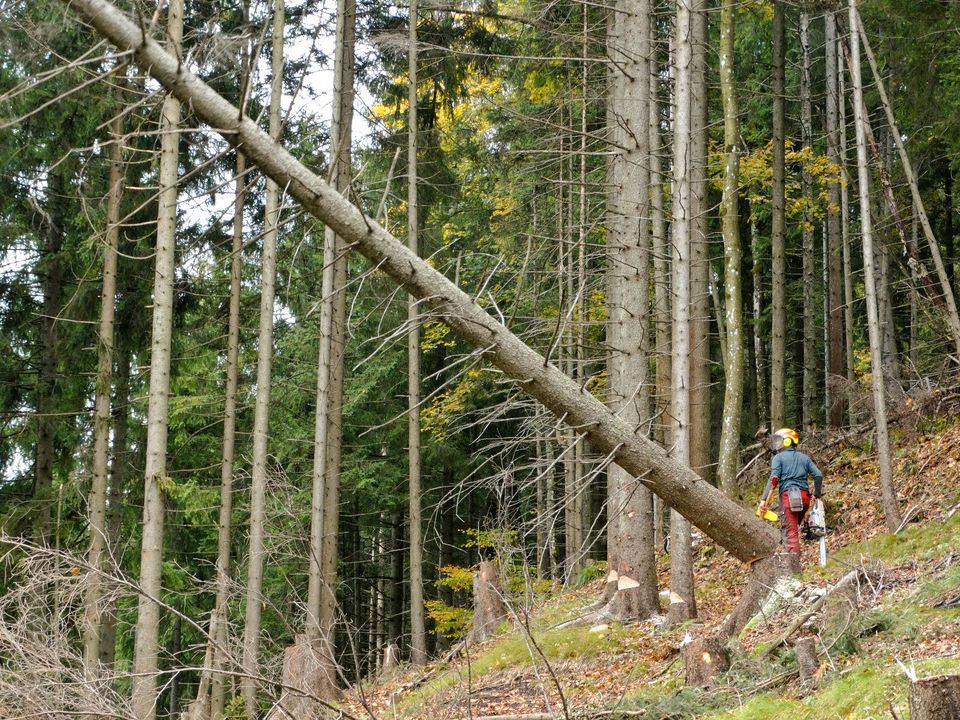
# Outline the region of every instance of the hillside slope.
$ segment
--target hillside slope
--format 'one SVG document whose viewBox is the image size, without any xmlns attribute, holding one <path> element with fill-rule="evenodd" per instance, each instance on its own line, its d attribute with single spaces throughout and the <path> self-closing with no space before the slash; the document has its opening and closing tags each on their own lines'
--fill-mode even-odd
<svg viewBox="0 0 960 720">
<path fill-rule="evenodd" d="M 870 457 L 869 434 L 853 437 L 823 437 L 808 446 L 827 475 L 826 490 L 830 555 L 827 568 L 819 568 L 815 543 L 804 545 L 804 592 L 791 604 L 747 630 L 732 647 L 732 667 L 711 689 L 686 688 L 678 649 L 690 634 L 709 632 L 732 608 L 744 584 L 744 567 L 702 540 L 696 548 L 700 624 L 668 629 L 659 619 L 627 625 L 559 626 L 585 612 L 600 594 L 600 581 L 513 610 L 513 625 L 496 638 L 422 672 L 408 667 L 352 692 L 345 706 L 353 715 L 402 718 L 571 717 L 721 718 L 725 720 L 907 717 L 907 672 L 923 676 L 960 672 L 960 463 L 960 420 L 942 417 L 932 422 L 909 413 L 894 433 L 896 447 L 894 461 L 902 512 L 910 519 L 897 535 L 885 532 L 880 509 L 876 467 Z M 761 658 L 762 650 L 831 583 L 858 565 L 866 570 L 855 595 L 856 611 L 833 599 L 796 634 L 815 636 L 819 666 L 813 677 L 801 682 L 794 653 L 789 643 Z"/>
</svg>

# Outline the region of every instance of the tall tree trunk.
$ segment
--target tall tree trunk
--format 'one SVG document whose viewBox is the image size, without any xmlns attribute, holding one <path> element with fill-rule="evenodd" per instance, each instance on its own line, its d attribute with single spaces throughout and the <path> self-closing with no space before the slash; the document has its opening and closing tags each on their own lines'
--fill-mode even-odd
<svg viewBox="0 0 960 720">
<path fill-rule="evenodd" d="M 842 183 L 832 183 L 829 187 L 829 204 L 826 216 L 826 257 L 828 325 L 828 366 L 827 375 L 831 401 L 827 409 L 827 423 L 833 427 L 840 427 L 843 422 L 843 403 L 839 394 L 832 389 L 838 387 L 836 380 L 844 376 L 844 308 L 841 259 L 843 251 L 842 210 Z M 826 108 L 825 117 L 828 160 L 835 165 L 842 167 L 844 160 L 841 155 L 839 116 L 841 97 L 839 93 L 839 68 L 837 48 L 836 26 L 832 11 L 825 14 L 825 42 Z"/>
<path fill-rule="evenodd" d="M 408 300 L 408 450 L 409 467 L 408 489 L 409 493 L 410 601 L 411 635 L 410 660 L 414 665 L 423 665 L 426 661 L 426 637 L 423 598 L 423 558 L 421 501 L 420 402 L 420 342 L 418 300 L 411 296 Z M 408 246 L 412 253 L 419 254 L 419 219 L 417 154 L 418 150 L 417 89 L 417 27 L 418 23 L 417 0 L 411 0 L 409 8 L 408 89 L 408 177 L 407 227 Z"/>
<path fill-rule="evenodd" d="M 817 279 L 816 268 L 816 249 L 814 233 L 814 220 L 809 204 L 804 209 L 802 231 L 803 327 L 803 370 L 802 399 L 803 405 L 801 421 L 804 425 L 815 423 L 816 416 L 818 365 L 815 303 L 816 303 L 815 287 Z M 812 122 L 810 34 L 810 14 L 804 11 L 800 14 L 801 76 L 800 92 L 801 98 L 801 128 L 803 148 L 812 148 Z M 812 175 L 806 166 L 802 174 L 802 191 L 804 197 L 812 201 Z"/>
<path fill-rule="evenodd" d="M 178 153 L 181 100 L 170 92 L 164 100 L 160 125 L 161 147 L 158 198 L 159 203 L 156 239 L 149 400 L 148 405 L 144 500 L 140 566 L 140 588 L 133 669 L 132 708 L 137 720 L 154 720 L 158 663 L 161 583 L 164 510 L 162 484 L 165 480 L 170 379 L 170 363 L 173 320 L 173 290 L 175 270 L 175 249 L 177 217 Z M 168 4 L 167 35 L 170 51 L 180 57 L 183 32 L 183 0 L 171 0 Z"/>
<path fill-rule="evenodd" d="M 467 342 L 486 349 L 485 358 L 547 408 L 581 430 L 600 453 L 610 453 L 614 460 L 689 519 L 694 518 L 704 533 L 739 559 L 746 561 L 771 556 L 778 543 L 778 533 L 722 494 L 647 438 L 638 435 L 599 401 L 527 345 L 426 262 L 411 254 L 405 246 L 306 168 L 209 87 L 183 69 L 183 65 L 151 39 L 144 39 L 139 26 L 105 0 L 71 0 L 71 8 L 81 13 L 87 22 L 122 50 L 132 50 L 138 62 L 149 68 L 151 75 L 182 98 L 189 98 L 198 117 L 247 150 L 247 157 L 284 186 L 312 214 L 327 223 L 373 263 L 423 302 Z"/>
<path fill-rule="evenodd" d="M 855 298 L 853 280 L 850 241 L 849 199 L 848 183 L 841 183 L 840 193 L 841 199 L 841 237 L 843 258 L 845 362 L 847 383 L 850 388 L 854 388 L 857 381 L 854 363 L 854 316 L 853 307 Z M 845 76 L 838 55 L 837 68 L 838 92 L 840 161 L 844 177 L 849 179 L 847 168 L 848 149 L 846 111 L 846 89 Z M 830 12 L 828 20 L 834 27 L 838 48 L 840 43 L 839 16 Z M 850 424 L 855 424 L 857 420 L 855 406 L 850 402 L 848 406 Z"/>
<path fill-rule="evenodd" d="M 628 0 L 617 5 L 608 33 L 608 55 L 615 60 L 610 97 L 615 143 L 621 148 L 613 158 L 613 212 L 617 212 L 608 241 L 612 294 L 615 302 L 610 304 L 611 350 L 611 396 L 613 408 L 639 434 L 644 434 L 643 425 L 649 421 L 649 366 L 650 192 L 649 74 L 651 6 L 648 0 Z M 648 617 L 659 612 L 659 605 L 653 535 L 653 509 L 651 492 L 619 466 L 611 466 L 607 477 L 615 489 L 615 501 L 608 506 L 608 532 L 616 536 L 615 553 L 608 553 L 611 561 L 609 580 L 617 583 L 609 608 L 617 618 Z"/>
<path fill-rule="evenodd" d="M 768 378 L 769 378 L 766 349 L 761 326 L 761 316 L 766 303 L 761 279 L 764 275 L 764 265 L 761 258 L 758 228 L 751 202 L 750 225 L 750 239 L 752 262 L 751 271 L 753 275 L 752 312 L 752 335 L 755 360 L 754 373 L 757 380 L 757 406 L 758 424 L 755 430 L 767 423 L 771 406 Z"/>
<path fill-rule="evenodd" d="M 268 449 L 273 347 L 273 333 L 276 269 L 281 193 L 279 185 L 269 177 L 266 184 L 263 242 L 261 264 L 261 287 L 251 483 L 248 578 L 243 646 L 243 676 L 241 683 L 247 716 L 252 720 L 256 719 L 261 615 L 264 604 L 262 589 L 265 558 L 264 540 L 266 516 L 266 494 L 268 478 Z M 281 135 L 281 106 L 283 85 L 284 0 L 275 0 L 273 10 L 273 28 L 271 48 L 271 90 L 269 116 L 270 137 L 276 141 Z"/>
<path fill-rule="evenodd" d="M 664 446 L 669 445 L 667 416 L 669 412 L 671 373 L 671 334 L 670 251 L 668 243 L 663 192 L 664 186 L 664 174 L 662 166 L 662 156 L 663 148 L 660 129 L 661 118 L 658 98 L 660 65 L 656 53 L 656 22 L 650 21 L 648 45 L 651 57 L 648 74 L 650 85 L 648 106 L 649 112 L 650 172 L 651 177 L 650 202 L 654 276 L 654 310 L 656 361 L 655 424 L 657 439 Z"/>
<path fill-rule="evenodd" d="M 107 531 L 107 546 L 112 557 L 116 558 L 119 564 L 121 549 L 120 535 L 122 524 L 124 504 L 125 464 L 127 460 L 127 445 L 129 400 L 130 352 L 122 347 L 116 349 L 116 377 L 112 416 L 113 438 L 109 476 L 109 494 L 110 498 L 106 521 Z M 107 607 L 101 620 L 100 663 L 104 668 L 113 669 L 116 649 L 117 601 L 113 597 Z"/>
<path fill-rule="evenodd" d="M 676 0 L 676 34 L 674 52 L 674 91 L 672 221 L 673 254 L 672 259 L 672 341 L 673 353 L 672 376 L 672 458 L 685 465 L 690 465 L 690 425 L 691 283 L 693 219 L 691 215 L 692 196 L 691 177 L 693 170 L 692 150 L 693 146 L 691 108 L 693 73 L 693 45 L 694 37 L 692 0 Z M 669 615 L 672 622 L 681 622 L 694 615 L 692 578 L 691 533 L 689 521 L 674 507 L 671 513 L 670 566 L 671 603 Z"/>
<path fill-rule="evenodd" d="M 892 474 L 887 423 L 886 402 L 881 344 L 881 329 L 879 325 L 877 290 L 875 277 L 872 218 L 870 204 L 870 176 L 867 155 L 867 142 L 863 106 L 863 91 L 860 72 L 859 41 L 857 34 L 853 32 L 850 38 L 850 73 L 853 95 L 858 167 L 858 174 L 865 285 L 876 432 L 876 447 L 880 469 L 880 480 L 883 506 L 886 524 L 891 533 L 896 530 L 901 521 Z M 849 19 L 851 28 L 857 28 L 857 15 L 856 0 L 849 0 Z"/>
<path fill-rule="evenodd" d="M 323 545 L 321 563 L 324 591 L 321 595 L 320 622 L 328 659 L 332 662 L 335 639 L 337 548 L 342 447 L 342 423 L 346 337 L 347 263 L 347 245 L 342 236 L 335 233 L 328 226 L 325 249 L 333 248 L 329 256 L 334 262 L 330 332 L 330 358 L 323 531 Z M 334 188 L 345 197 L 350 191 L 352 172 L 351 168 L 352 122 L 354 90 L 354 56 L 356 25 L 356 0 L 337 0 L 337 45 L 334 74 L 334 110 L 338 135 L 331 137 L 332 152 L 336 153 L 334 167 Z"/>
<path fill-rule="evenodd" d="M 714 424 L 711 417 L 711 387 L 710 368 L 712 361 L 710 330 L 712 308 L 710 288 L 711 271 L 707 233 L 707 223 L 709 210 L 707 174 L 708 149 L 707 144 L 707 49 L 708 45 L 707 12 L 708 0 L 695 0 L 691 16 L 693 32 L 691 88 L 691 144 L 690 219 L 692 224 L 691 243 L 691 323 L 690 396 L 691 412 L 690 460 L 692 468 L 707 480 L 712 482 L 714 473 L 712 448 Z"/>
<path fill-rule="evenodd" d="M 235 173 L 234 210 L 232 232 L 224 404 L 224 417 L 221 465 L 220 504 L 218 523 L 218 551 L 216 565 L 216 597 L 211 619 L 210 673 L 202 676 L 198 689 L 197 702 L 215 720 L 222 716 L 225 708 L 226 677 L 220 673 L 226 661 L 225 651 L 229 646 L 229 605 L 231 562 L 233 479 L 236 440 L 237 398 L 239 371 L 239 336 L 244 207 L 246 196 L 246 159 L 238 150 L 235 161 Z M 250 49 L 245 43 L 241 51 L 241 105 L 249 92 L 250 74 Z M 242 2 L 243 28 L 249 25 L 249 0 Z M 209 685 L 209 706 L 206 702 L 206 685 Z"/>
<path fill-rule="evenodd" d="M 741 499 L 737 473 L 739 469 L 741 419 L 743 401 L 744 355 L 741 273 L 742 256 L 739 223 L 739 123 L 734 68 L 735 9 L 733 0 L 723 0 L 720 12 L 720 61 L 719 66 L 724 122 L 724 146 L 725 158 L 721 210 L 721 220 L 724 248 L 724 294 L 726 317 L 726 353 L 724 359 L 725 389 L 718 469 L 718 484 L 732 499 Z"/>
<path fill-rule="evenodd" d="M 770 398 L 770 418 L 772 432 L 785 424 L 785 366 L 786 344 L 786 275 L 785 230 L 785 33 L 784 3 L 774 2 L 772 55 L 773 65 L 773 139 L 772 196 L 771 200 L 772 218 L 771 242 L 772 246 L 772 321 L 770 359 L 771 365 Z"/>
<path fill-rule="evenodd" d="M 61 307 L 63 271 L 61 254 L 66 234 L 66 192 L 64 172 L 61 167 L 48 172 L 42 250 L 38 265 L 42 297 L 42 314 L 40 318 L 40 354 L 36 390 L 37 437 L 35 452 L 34 495 L 34 535 L 38 543 L 44 544 L 49 542 L 54 479 L 53 470 L 55 452 L 56 420 L 55 410 L 57 370 L 59 365 L 57 322 Z"/>
<path fill-rule="evenodd" d="M 660 65 L 657 58 L 656 45 L 657 36 L 656 23 L 651 20 L 648 24 L 649 34 L 650 61 L 648 74 L 650 85 L 649 99 L 650 171 L 651 179 L 650 198 L 654 277 L 654 309 L 656 364 L 655 421 L 654 426 L 657 440 L 664 448 L 670 443 L 668 418 L 670 410 L 671 384 L 671 328 L 670 251 L 668 243 L 663 191 L 664 185 L 664 175 L 662 165 L 663 146 L 660 133 L 659 76 Z M 664 509 L 662 499 L 655 495 L 653 499 L 654 547 L 655 552 L 664 548 Z"/>
<path fill-rule="evenodd" d="M 91 570 L 85 600 L 83 636 L 84 642 L 84 669 L 89 678 L 95 677 L 100 659 L 102 634 L 100 608 L 102 593 L 102 578 L 99 573 L 103 569 L 108 538 L 106 511 L 107 503 L 111 413 L 110 404 L 113 378 L 115 305 L 121 204 L 124 174 L 123 165 L 123 114 L 118 112 L 110 123 L 111 146 L 110 151 L 106 225 L 103 243 L 103 265 L 100 316 L 98 335 L 98 366 L 95 395 L 92 476 L 88 505 L 89 540 L 88 561 Z M 125 72 L 125 66 L 121 66 L 121 73 Z"/>
</svg>

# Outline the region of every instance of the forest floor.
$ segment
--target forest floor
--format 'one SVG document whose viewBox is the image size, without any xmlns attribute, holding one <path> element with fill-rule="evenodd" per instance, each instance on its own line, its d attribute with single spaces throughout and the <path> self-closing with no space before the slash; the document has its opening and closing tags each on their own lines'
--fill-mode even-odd
<svg viewBox="0 0 960 720">
<path fill-rule="evenodd" d="M 686 688 L 679 648 L 689 633 L 707 632 L 719 624 L 735 604 L 745 584 L 745 567 L 702 538 L 696 544 L 698 622 L 669 629 L 660 619 L 621 625 L 557 627 L 587 610 L 601 594 L 602 579 L 554 595 L 515 612 L 510 629 L 449 661 L 420 669 L 404 666 L 347 694 L 343 708 L 356 717 L 439 719 L 500 717 L 557 718 L 702 718 L 733 719 L 907 718 L 907 671 L 926 676 L 960 671 L 960 416 L 942 403 L 920 410 L 908 400 L 892 433 L 894 470 L 901 510 L 909 520 L 896 535 L 886 531 L 879 502 L 878 471 L 869 445 L 871 434 L 819 436 L 805 445 L 826 474 L 829 562 L 824 569 L 817 564 L 817 542 L 805 543 L 802 580 L 808 594 L 739 636 L 731 648 L 732 667 L 711 689 Z M 814 677 L 801 684 L 794 651 L 787 645 L 761 659 L 760 651 L 824 588 L 858 565 L 870 570 L 859 588 L 859 611 L 817 615 L 798 633 L 817 636 L 819 667 Z"/>
</svg>

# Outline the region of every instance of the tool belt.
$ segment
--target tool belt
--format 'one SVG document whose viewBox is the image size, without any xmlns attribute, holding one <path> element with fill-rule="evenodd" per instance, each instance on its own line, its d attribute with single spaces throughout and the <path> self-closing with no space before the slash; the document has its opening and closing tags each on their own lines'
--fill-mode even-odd
<svg viewBox="0 0 960 720">
<path fill-rule="evenodd" d="M 801 490 L 797 488 L 786 490 L 787 498 L 787 506 L 793 513 L 802 513 L 804 510 L 804 504 Z"/>
</svg>

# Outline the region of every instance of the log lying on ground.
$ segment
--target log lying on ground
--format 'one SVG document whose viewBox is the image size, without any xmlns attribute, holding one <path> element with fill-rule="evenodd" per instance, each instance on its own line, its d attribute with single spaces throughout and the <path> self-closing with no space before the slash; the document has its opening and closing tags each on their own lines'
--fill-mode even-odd
<svg viewBox="0 0 960 720">
<path fill-rule="evenodd" d="M 909 690 L 909 704 L 911 720 L 956 720 L 960 715 L 960 675 L 946 675 L 916 680 L 911 683 Z"/>
<path fill-rule="evenodd" d="M 421 301 L 422 306 L 482 352 L 486 359 L 578 432 L 583 434 L 599 452 L 611 454 L 622 468 L 633 475 L 716 542 L 742 561 L 754 561 L 774 554 L 779 534 L 698 476 L 692 469 L 668 457 L 664 449 L 641 435 L 580 386 L 519 339 L 441 273 L 430 266 L 294 158 L 235 107 L 192 74 L 182 64 L 121 11 L 105 0 L 62 0 L 124 52 L 131 52 L 137 62 L 204 121 L 215 129 L 281 187 L 379 268 Z"/>
</svg>

